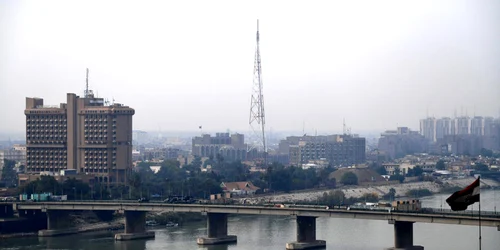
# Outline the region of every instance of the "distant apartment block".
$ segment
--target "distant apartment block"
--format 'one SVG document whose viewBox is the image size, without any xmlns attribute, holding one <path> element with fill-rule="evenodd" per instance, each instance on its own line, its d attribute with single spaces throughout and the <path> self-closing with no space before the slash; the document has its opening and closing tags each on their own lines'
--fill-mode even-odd
<svg viewBox="0 0 500 250">
<path fill-rule="evenodd" d="M 192 155 L 202 157 L 211 157 L 215 158 L 219 154 L 227 160 L 233 161 L 238 160 L 246 160 L 252 157 L 250 154 L 247 154 L 247 150 L 248 146 L 244 141 L 244 135 L 236 133 L 231 135 L 228 133 L 216 133 L 215 138 L 208 134 L 205 134 L 201 136 L 194 137 L 192 140 Z"/>
<path fill-rule="evenodd" d="M 14 145 L 13 147 L 8 149 L 0 150 L 0 174 L 3 169 L 4 165 L 4 160 L 10 160 L 22 165 L 26 165 L 26 146 L 24 145 Z"/>
<path fill-rule="evenodd" d="M 435 141 L 436 137 L 436 119 L 434 118 L 425 118 L 427 119 L 422 119 L 420 122 L 420 132 L 427 140 L 431 141 Z"/>
<path fill-rule="evenodd" d="M 366 139 L 355 135 L 337 135 L 315 136 L 290 136 L 280 142 L 279 147 L 279 152 L 282 154 L 287 154 L 289 157 L 289 162 L 291 165 L 298 166 L 317 160 L 327 160 L 331 166 L 349 166 L 357 164 L 364 163 L 366 159 Z"/>
<path fill-rule="evenodd" d="M 182 153 L 180 149 L 176 148 L 145 148 L 141 153 L 143 160 L 150 160 L 157 159 L 161 160 L 174 159 L 176 160 L 181 153 Z"/>
<path fill-rule="evenodd" d="M 133 131 L 133 135 L 132 137 L 134 145 L 139 145 L 145 143 L 148 139 L 148 133 L 144 131 L 139 130 L 135 130 Z"/>
<path fill-rule="evenodd" d="M 389 130 L 382 133 L 379 139 L 378 144 L 378 151 L 384 154 L 391 159 L 394 159 L 404 157 L 405 155 L 419 153 L 424 153 L 428 151 L 428 140 L 422 135 L 419 132 L 413 131 L 406 127 L 398 127 L 397 130 Z"/>
<path fill-rule="evenodd" d="M 448 135 L 468 135 L 470 134 L 480 136 L 489 136 L 495 132 L 493 131 L 496 123 L 496 120 L 492 117 L 488 117 L 476 116 L 471 118 L 467 116 L 460 116 L 462 117 L 451 118 L 445 117 L 437 119 L 433 118 L 426 118 L 420 120 L 420 134 L 430 141 L 436 141 L 443 138 Z"/>
<path fill-rule="evenodd" d="M 443 117 L 445 118 L 437 119 L 436 121 L 435 130 L 436 128 L 435 139 L 436 140 L 438 140 L 444 138 L 445 136 L 453 134 L 455 130 L 452 130 L 452 119 L 447 117 Z"/>
<path fill-rule="evenodd" d="M 135 112 L 132 108 L 119 104 L 106 105 L 103 99 L 95 97 L 90 90 L 83 98 L 71 93 L 67 93 L 67 102 L 56 106 L 44 105 L 43 98 L 26 98 L 26 137 L 27 149 L 26 172 L 33 174 L 44 172 L 59 172 L 63 170 L 75 170 L 79 173 L 88 174 L 95 176 L 95 181 L 107 184 L 125 183 L 128 175 L 132 168 L 132 117 Z"/>
</svg>

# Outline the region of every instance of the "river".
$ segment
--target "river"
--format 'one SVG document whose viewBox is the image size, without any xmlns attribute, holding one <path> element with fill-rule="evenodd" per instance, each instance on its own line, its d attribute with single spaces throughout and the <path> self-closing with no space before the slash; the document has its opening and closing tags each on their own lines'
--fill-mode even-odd
<svg viewBox="0 0 500 250">
<path fill-rule="evenodd" d="M 98 232 L 49 238 L 41 238 L 35 237 L 6 239 L 0 240 L 0 249 L 41 249 L 102 250 L 106 249 L 147 250 L 167 249 L 172 250 L 189 250 L 193 249 L 206 250 L 230 250 L 285 249 L 285 243 L 295 241 L 295 222 L 293 218 L 281 216 L 230 216 L 228 224 L 230 234 L 238 235 L 238 243 L 230 245 L 221 245 L 209 247 L 198 247 L 195 239 L 206 235 L 206 225 L 202 222 L 188 224 L 173 228 L 152 228 L 156 233 L 156 239 L 124 242 L 115 242 L 113 236 L 115 232 Z M 393 226 L 386 221 L 346 219 L 328 218 L 317 218 L 317 238 L 327 241 L 327 249 L 354 250 L 381 250 L 388 247 L 393 246 Z M 478 249 L 478 227 L 468 226 L 437 224 L 414 223 L 414 244 L 423 245 L 426 250 L 441 250 L 445 249 L 464 250 Z M 496 228 L 482 227 L 482 250 L 495 250 L 500 249 L 500 233 Z M 500 190 L 481 190 L 482 210 L 494 211 L 500 203 L 496 201 L 500 194 Z M 424 207 L 449 208 L 444 201 L 450 194 L 430 196 L 422 199 Z M 478 206 L 474 204 L 472 209 L 477 210 Z"/>
</svg>

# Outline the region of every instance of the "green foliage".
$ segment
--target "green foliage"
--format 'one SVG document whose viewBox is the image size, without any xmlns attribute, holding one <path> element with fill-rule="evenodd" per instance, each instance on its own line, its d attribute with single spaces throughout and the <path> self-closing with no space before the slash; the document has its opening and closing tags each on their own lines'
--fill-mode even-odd
<svg viewBox="0 0 500 250">
<path fill-rule="evenodd" d="M 422 176 L 424 171 L 423 172 L 423 168 L 419 166 L 415 166 L 414 168 L 408 170 L 407 176 L 413 177 L 414 176 Z"/>
<path fill-rule="evenodd" d="M 436 167 L 434 167 L 438 170 L 444 170 L 446 168 L 445 163 L 443 160 L 439 160 L 436 164 Z"/>
<path fill-rule="evenodd" d="M 485 164 L 481 163 L 475 163 L 474 167 L 473 165 L 474 170 L 478 171 L 485 172 L 489 171 L 489 167 Z"/>
<path fill-rule="evenodd" d="M 395 200 L 396 194 L 396 190 L 394 188 L 390 188 L 389 192 L 385 195 L 384 194 L 383 199 L 392 201 Z"/>
<path fill-rule="evenodd" d="M 354 173 L 350 172 L 347 172 L 343 174 L 341 178 L 341 183 L 343 183 L 345 185 L 357 185 L 358 183 L 358 178 Z"/>
<path fill-rule="evenodd" d="M 387 173 L 386 169 L 382 166 L 376 168 L 376 172 L 381 175 L 387 175 Z"/>
<path fill-rule="evenodd" d="M 138 172 L 130 174 L 126 187 L 115 187 L 110 190 L 111 197 L 115 199 L 124 198 L 130 198 L 135 199 L 141 197 L 149 197 L 156 194 L 164 199 L 170 195 L 188 195 L 198 198 L 209 198 L 209 195 L 222 192 L 220 184 L 224 182 L 250 181 L 255 185 L 261 188 L 260 192 L 267 190 L 286 192 L 297 190 L 315 188 L 322 186 L 335 188 L 335 179 L 330 180 L 329 175 L 335 170 L 331 167 L 319 170 L 313 169 L 304 169 L 296 167 L 286 167 L 278 163 L 274 163 L 270 165 L 265 173 L 257 172 L 250 172 L 249 167 L 238 161 L 230 162 L 220 155 L 216 155 L 205 161 L 204 165 L 211 165 L 212 169 L 208 172 L 201 172 L 200 167 L 202 164 L 200 159 L 195 159 L 191 164 L 180 167 L 180 162 L 173 160 L 167 160 L 161 163 L 160 170 L 156 174 L 149 169 L 150 165 L 158 165 L 158 163 L 145 162 L 137 165 Z"/>
<path fill-rule="evenodd" d="M 365 195 L 364 193 L 360 199 L 361 200 L 365 201 L 366 202 L 378 202 L 379 200 L 379 196 L 375 193 L 365 193 Z"/>
<path fill-rule="evenodd" d="M 480 155 L 486 157 L 493 157 L 493 151 L 485 148 L 482 148 L 480 152 Z"/>
<path fill-rule="evenodd" d="M 5 159 L 4 160 L 4 166 L 2 170 L 1 180 L 4 182 L 7 187 L 15 187 L 17 184 L 17 174 L 15 170 L 14 169 L 16 162 L 11 160 Z"/>
<path fill-rule="evenodd" d="M 330 206 L 334 206 L 343 205 L 345 200 L 345 195 L 342 191 L 338 190 L 334 190 L 336 191 L 324 192 L 322 197 L 319 200 L 320 203 L 323 204 Z"/>
<path fill-rule="evenodd" d="M 332 168 L 328 168 L 318 171 L 315 169 L 304 169 L 297 167 L 284 167 L 283 165 L 276 163 L 272 163 L 268 168 L 266 173 L 263 177 L 263 181 L 267 182 L 270 189 L 277 191 L 289 192 L 293 190 L 307 189 L 319 187 L 320 185 L 334 187 L 335 185 L 335 181 L 329 179 L 329 174 L 334 171 Z"/>
<path fill-rule="evenodd" d="M 432 195 L 432 192 L 428 189 L 411 189 L 405 194 L 409 197 L 420 198 L 418 197 L 428 196 Z"/>
<path fill-rule="evenodd" d="M 389 180 L 392 181 L 396 180 L 400 182 L 401 183 L 403 183 L 405 178 L 404 176 L 399 174 L 395 174 L 395 175 L 390 176 Z"/>
</svg>

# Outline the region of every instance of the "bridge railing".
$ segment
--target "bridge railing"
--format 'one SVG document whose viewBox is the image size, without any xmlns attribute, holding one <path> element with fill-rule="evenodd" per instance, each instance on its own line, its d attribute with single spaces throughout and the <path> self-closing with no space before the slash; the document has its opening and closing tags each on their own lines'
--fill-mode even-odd
<svg viewBox="0 0 500 250">
<path fill-rule="evenodd" d="M 415 211 L 405 210 L 395 210 L 386 208 L 382 209 L 360 208 L 359 207 L 351 208 L 348 206 L 340 206 L 328 207 L 324 205 L 310 206 L 294 206 L 290 205 L 281 207 L 282 206 L 273 206 L 273 204 L 236 204 L 214 203 L 191 203 L 187 204 L 165 203 L 161 201 L 154 201 L 141 203 L 136 200 L 70 200 L 68 201 L 39 201 L 35 202 L 21 201 L 16 203 L 34 203 L 32 204 L 41 203 L 63 204 L 72 203 L 94 203 L 101 204 L 105 203 L 120 204 L 132 204 L 139 205 L 141 204 L 146 205 L 150 204 L 161 205 L 161 204 L 179 206 L 186 205 L 207 206 L 205 205 L 222 206 L 227 205 L 249 207 L 262 207 L 280 209 L 280 208 L 301 209 L 306 209 L 325 210 L 325 208 L 331 211 L 335 210 L 340 211 L 351 210 L 379 212 L 383 212 L 417 214 L 449 215 L 473 217 L 479 217 L 479 211 L 477 210 L 454 211 L 450 209 L 432 208 L 425 207 Z M 496 211 L 481 211 L 481 217 L 500 218 L 500 214 Z M 0 202 L 0 203 L 14 203 L 12 202 Z"/>
</svg>

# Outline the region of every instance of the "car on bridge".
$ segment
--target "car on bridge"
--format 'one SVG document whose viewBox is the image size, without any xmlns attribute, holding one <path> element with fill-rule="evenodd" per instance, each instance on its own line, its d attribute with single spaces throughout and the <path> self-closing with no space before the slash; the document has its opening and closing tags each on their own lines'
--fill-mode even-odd
<svg viewBox="0 0 500 250">
<path fill-rule="evenodd" d="M 149 199 L 145 197 L 142 197 L 138 199 L 138 202 L 141 203 L 149 202 Z"/>
<path fill-rule="evenodd" d="M 164 200 L 164 203 L 184 204 L 189 204 L 196 203 L 197 201 L 197 200 L 190 196 L 169 196 L 168 198 Z"/>
</svg>

